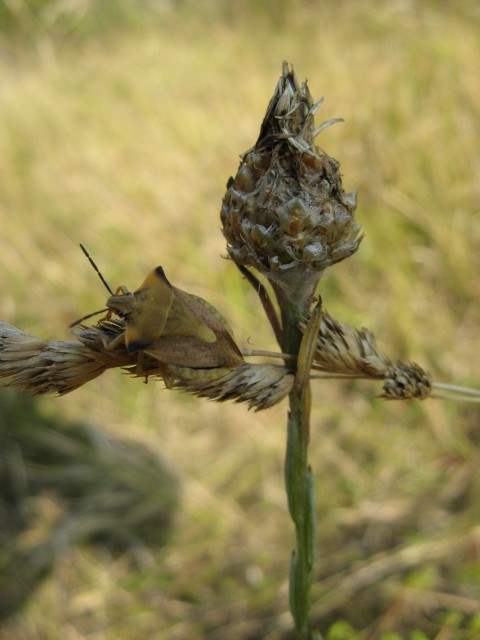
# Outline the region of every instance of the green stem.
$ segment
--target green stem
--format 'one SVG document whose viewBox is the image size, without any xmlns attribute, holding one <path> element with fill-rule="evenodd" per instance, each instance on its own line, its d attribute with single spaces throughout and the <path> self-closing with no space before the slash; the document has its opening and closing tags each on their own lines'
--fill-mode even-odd
<svg viewBox="0 0 480 640">
<path fill-rule="evenodd" d="M 307 378 L 303 384 L 295 384 L 289 396 L 289 407 L 285 475 L 286 488 L 290 515 L 295 525 L 296 541 L 296 548 L 292 554 L 290 576 L 289 593 L 290 608 L 294 621 L 297 634 L 300 640 L 313 640 L 321 637 L 312 629 L 311 618 L 311 589 L 316 547 L 316 517 L 314 491 L 311 470 L 308 463 L 309 428 L 311 397 L 310 386 Z M 287 305 L 283 299 L 281 306 L 282 318 L 282 349 L 285 353 L 300 354 L 302 343 L 302 335 L 298 327 L 300 321 L 304 319 L 300 314 L 298 307 Z M 297 374 L 297 365 L 288 361 L 287 366 L 292 367 Z"/>
</svg>

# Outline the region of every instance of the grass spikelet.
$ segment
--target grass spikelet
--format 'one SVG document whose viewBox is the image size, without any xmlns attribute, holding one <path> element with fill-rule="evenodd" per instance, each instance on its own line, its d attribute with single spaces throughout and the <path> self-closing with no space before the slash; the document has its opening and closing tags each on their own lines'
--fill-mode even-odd
<svg viewBox="0 0 480 640">
<path fill-rule="evenodd" d="M 173 365 L 165 365 L 147 354 L 129 353 L 122 344 L 110 350 L 105 346 L 123 332 L 124 323 L 117 320 L 110 320 L 91 327 L 80 326 L 73 331 L 80 341 L 42 341 L 4 322 L 0 322 L 0 385 L 6 387 L 17 387 L 32 394 L 67 394 L 100 375 L 108 369 L 120 367 L 133 376 L 146 378 L 153 377 L 169 381 L 169 386 L 203 397 L 219 401 L 232 400 L 246 403 L 255 410 L 266 409 L 281 401 L 289 392 L 293 383 L 293 378 L 286 368 L 269 364 L 255 364 L 247 363 L 235 369 L 195 369 Z"/>
<path fill-rule="evenodd" d="M 188 379 L 188 371 L 174 368 L 178 376 L 174 386 L 200 397 L 205 397 L 218 401 L 233 400 L 237 402 L 244 402 L 257 411 L 271 407 L 279 402 L 290 393 L 295 378 L 285 367 L 268 364 L 254 364 L 246 363 L 240 367 L 226 372 L 218 379 L 212 379 L 200 380 L 196 378 Z"/>
</svg>

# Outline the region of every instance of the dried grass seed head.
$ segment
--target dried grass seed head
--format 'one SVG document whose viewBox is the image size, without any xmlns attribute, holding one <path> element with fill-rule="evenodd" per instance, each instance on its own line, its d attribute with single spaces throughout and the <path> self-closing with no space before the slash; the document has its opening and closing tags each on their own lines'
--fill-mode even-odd
<svg viewBox="0 0 480 640">
<path fill-rule="evenodd" d="M 431 396 L 432 392 L 432 383 L 431 376 L 426 372 L 416 363 L 404 363 L 399 362 L 391 366 L 386 373 L 382 397 L 386 399 L 411 399 L 415 398 L 423 400 Z"/>
<path fill-rule="evenodd" d="M 216 379 L 209 376 L 202 380 L 197 376 L 190 378 L 188 369 L 175 367 L 171 367 L 175 374 L 176 380 L 174 384 L 175 388 L 182 389 L 199 397 L 203 397 L 220 402 L 232 400 L 238 403 L 245 403 L 256 411 L 266 409 L 278 403 L 290 393 L 294 382 L 294 377 L 285 367 L 271 364 L 256 364 L 246 363 L 240 367 L 230 370 L 223 370 Z"/>
</svg>

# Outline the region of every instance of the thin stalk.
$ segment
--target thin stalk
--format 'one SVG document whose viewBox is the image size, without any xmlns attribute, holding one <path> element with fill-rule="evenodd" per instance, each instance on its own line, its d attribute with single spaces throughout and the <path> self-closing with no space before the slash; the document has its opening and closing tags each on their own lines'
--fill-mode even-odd
<svg viewBox="0 0 480 640">
<path fill-rule="evenodd" d="M 251 271 L 242 265 L 236 265 L 244 277 L 246 278 L 256 291 L 258 295 L 268 319 L 274 332 L 277 341 L 281 342 L 281 328 L 276 311 L 272 303 L 269 295 L 266 289 Z"/>
<path fill-rule="evenodd" d="M 281 308 L 282 318 L 282 352 L 298 356 L 302 361 L 287 359 L 285 364 L 296 373 L 296 382 L 289 396 L 289 406 L 285 471 L 285 480 L 290 514 L 295 526 L 296 547 L 292 554 L 291 561 L 289 591 L 289 604 L 299 640 L 314 640 L 320 637 L 318 633 L 312 629 L 311 616 L 311 590 L 316 551 L 316 518 L 314 488 L 311 470 L 308 461 L 308 452 L 311 402 L 311 394 L 309 378 L 303 374 L 313 354 L 308 344 L 309 334 L 305 339 L 298 327 L 301 320 L 299 308 L 282 300 Z M 319 323 L 320 309 L 315 317 Z"/>
</svg>

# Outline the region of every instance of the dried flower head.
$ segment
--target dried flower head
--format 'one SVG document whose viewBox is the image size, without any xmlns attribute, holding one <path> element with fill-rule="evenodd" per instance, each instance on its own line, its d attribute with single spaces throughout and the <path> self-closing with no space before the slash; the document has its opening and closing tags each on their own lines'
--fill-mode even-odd
<svg viewBox="0 0 480 640">
<path fill-rule="evenodd" d="M 300 85 L 294 72 L 284 62 L 283 71 L 267 110 L 256 145 L 243 155 L 236 177 L 229 180 L 221 211 L 221 217 L 229 255 L 238 265 L 254 267 L 265 274 L 285 291 L 298 297 L 298 290 L 308 289 L 308 295 L 315 286 L 322 270 L 354 254 L 361 240 L 358 234 L 360 227 L 355 221 L 356 193 L 345 193 L 342 186 L 339 163 L 316 146 L 314 141 L 317 134 L 336 120 L 328 121 L 315 130 L 314 115 L 322 101 L 314 103 L 306 83 Z"/>
</svg>

